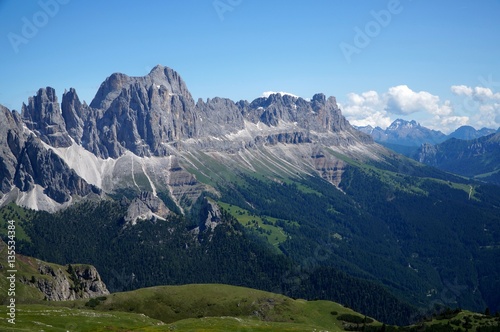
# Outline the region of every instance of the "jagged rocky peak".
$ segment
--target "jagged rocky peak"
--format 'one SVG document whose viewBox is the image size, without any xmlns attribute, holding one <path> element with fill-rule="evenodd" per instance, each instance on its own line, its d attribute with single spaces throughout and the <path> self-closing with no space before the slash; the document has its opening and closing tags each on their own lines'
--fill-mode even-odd
<svg viewBox="0 0 500 332">
<path fill-rule="evenodd" d="M 66 131 L 66 127 L 57 98 L 54 88 L 48 87 L 39 89 L 36 95 L 29 98 L 27 105 L 23 103 L 21 113 L 23 121 L 27 127 L 31 130 L 46 143 L 55 147 L 66 147 L 71 146 L 72 143 L 70 137 Z"/>
<path fill-rule="evenodd" d="M 148 90 L 152 87 L 158 89 L 162 88 L 167 91 L 169 96 L 181 96 L 189 100 L 194 104 L 192 97 L 185 83 L 179 74 L 171 68 L 159 65 L 157 65 L 152 69 L 148 75 L 140 77 L 133 77 L 120 73 L 114 73 L 102 83 L 97 93 L 90 106 L 94 108 L 107 109 L 116 98 L 121 94 L 123 89 L 129 90 L 131 86 L 141 86 Z"/>
<path fill-rule="evenodd" d="M 70 169 L 63 159 L 62 159 L 51 150 L 46 150 L 37 137 L 30 135 L 26 141 L 17 159 L 17 166 L 14 178 L 14 184 L 23 192 L 28 192 L 33 190 L 37 184 L 43 189 L 43 193 L 57 203 L 62 204 L 70 201 L 73 195 L 77 195 L 83 197 L 92 193 L 96 194 L 100 194 L 100 190 L 94 186 L 89 184 L 84 180 L 72 169 Z"/>
<path fill-rule="evenodd" d="M 77 144 L 81 144 L 83 134 L 84 126 L 84 122 L 88 117 L 91 112 L 89 106 L 85 103 L 81 103 L 79 98 L 74 88 L 72 88 L 68 91 L 65 91 L 62 98 L 61 108 L 63 117 L 66 125 L 66 129 L 69 135 L 74 139 Z"/>
<path fill-rule="evenodd" d="M 397 119 L 386 129 L 389 130 L 396 130 L 409 129 L 421 127 L 419 123 L 418 123 L 414 120 L 409 121 L 402 119 Z"/>
<path fill-rule="evenodd" d="M 193 99 L 184 82 L 178 74 L 168 67 L 156 66 L 149 74 L 143 77 L 132 77 L 122 74 L 113 74 L 102 83 L 97 94 L 91 104 L 91 108 L 98 109 L 96 123 L 91 123 L 84 130 L 86 148 L 98 155 L 105 158 L 109 157 L 116 158 L 128 150 L 139 156 L 164 156 L 169 154 L 168 143 L 197 136 L 200 132 L 199 119 Z"/>
<path fill-rule="evenodd" d="M 255 123 L 259 121 L 271 126 L 277 126 L 282 121 L 295 123 L 300 127 L 308 131 L 312 131 L 324 133 L 329 131 L 334 132 L 346 131 L 354 132 L 355 130 L 349 123 L 342 114 L 334 97 L 326 98 L 325 94 L 319 93 L 314 95 L 310 102 L 302 98 L 284 94 L 277 93 L 271 95 L 267 98 L 263 97 L 257 99 L 250 103 L 246 112 L 248 119 Z M 361 134 L 364 140 L 370 141 L 370 139 Z"/>
<path fill-rule="evenodd" d="M 50 301 L 64 301 L 89 298 L 110 294 L 106 286 L 102 280 L 98 272 L 94 266 L 86 265 L 70 265 L 64 270 L 60 267 L 54 267 L 41 261 L 37 261 L 38 265 L 38 271 L 41 276 L 33 276 L 31 280 L 21 279 L 21 282 L 36 288 L 44 295 L 45 300 Z"/>
<path fill-rule="evenodd" d="M 146 77 L 150 79 L 153 84 L 161 84 L 167 87 L 171 94 L 181 95 L 184 96 L 188 96 L 192 98 L 187 86 L 181 77 L 177 72 L 170 68 L 165 66 L 157 65 L 151 71 Z"/>
<path fill-rule="evenodd" d="M 233 102 L 231 99 L 216 97 L 212 99 L 207 99 L 206 103 L 202 99 L 198 99 L 196 106 L 197 112 L 201 118 L 201 133 L 204 135 L 218 136 L 222 134 L 226 134 L 245 128 L 242 104 Z"/>
<path fill-rule="evenodd" d="M 17 156 L 19 155 L 24 144 L 23 128 L 22 121 L 17 112 L 12 112 L 7 108 L 1 105 L 0 106 L 0 198 L 2 193 L 8 193 L 12 187 L 17 165 Z"/>
</svg>

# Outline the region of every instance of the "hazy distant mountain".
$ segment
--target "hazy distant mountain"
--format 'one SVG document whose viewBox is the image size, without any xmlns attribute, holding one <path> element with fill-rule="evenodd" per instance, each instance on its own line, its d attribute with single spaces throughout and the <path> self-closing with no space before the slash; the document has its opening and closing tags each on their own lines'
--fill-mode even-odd
<svg viewBox="0 0 500 332">
<path fill-rule="evenodd" d="M 492 134 L 498 131 L 488 128 L 483 128 L 479 130 L 477 130 L 471 126 L 461 126 L 453 132 L 446 137 L 451 138 L 455 138 L 465 140 L 470 140 L 478 138 Z"/>
<path fill-rule="evenodd" d="M 482 137 L 496 132 L 494 129 L 484 128 L 477 130 L 470 126 L 461 126 L 449 135 L 446 135 L 439 131 L 433 130 L 422 126 L 414 120 L 409 121 L 397 119 L 385 130 L 379 127 L 372 128 L 371 126 L 355 127 L 359 130 L 372 136 L 375 141 L 397 152 L 407 156 L 411 156 L 415 155 L 422 144 L 439 144 L 451 138 L 455 138 L 467 140 Z"/>
<path fill-rule="evenodd" d="M 439 131 L 433 130 L 422 126 L 414 120 L 410 121 L 399 119 L 397 119 L 388 127 L 385 130 L 379 127 L 374 128 L 370 126 L 362 127 L 358 127 L 358 129 L 372 136 L 376 142 L 382 143 L 395 144 L 406 146 L 419 146 L 424 143 L 428 143 L 433 144 L 441 142 L 446 139 L 446 135 Z"/>
<path fill-rule="evenodd" d="M 424 144 L 415 155 L 415 159 L 425 164 L 439 168 L 443 170 L 469 177 L 473 177 L 483 181 L 491 182 L 500 185 L 500 133 L 496 133 L 470 140 L 463 140 L 452 138 L 442 143 L 436 145 Z"/>
</svg>

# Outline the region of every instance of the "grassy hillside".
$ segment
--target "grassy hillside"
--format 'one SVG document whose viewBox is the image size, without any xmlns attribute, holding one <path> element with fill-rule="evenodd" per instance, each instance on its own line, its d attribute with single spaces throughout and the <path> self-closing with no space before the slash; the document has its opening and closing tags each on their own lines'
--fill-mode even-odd
<svg viewBox="0 0 500 332">
<path fill-rule="evenodd" d="M 447 310 L 429 320 L 412 326 L 404 327 L 387 326 L 359 314 L 334 302 L 295 300 L 281 295 L 240 287 L 216 284 L 192 285 L 155 287 L 113 294 L 95 299 L 61 302 L 47 302 L 40 304 L 19 305 L 15 326 L 7 322 L 4 315 L 0 316 L 0 331 L 7 331 L 214 331 L 351 331 L 366 331 L 379 332 L 384 331 L 405 332 L 462 331 L 489 332 L 500 331 L 500 317 L 489 316 L 460 310 Z"/>
<path fill-rule="evenodd" d="M 96 311 L 133 311 L 169 323 L 190 318 L 215 317 L 228 316 L 249 319 L 255 319 L 272 322 L 295 323 L 318 326 L 326 328 L 340 327 L 340 322 L 335 318 L 339 314 L 351 314 L 363 317 L 355 312 L 336 303 L 327 301 L 315 301 L 295 300 L 281 295 L 247 288 L 216 284 L 196 284 L 192 285 L 153 287 L 129 292 L 113 294 L 95 306 Z M 80 305 L 85 301 L 75 302 Z M 337 314 L 332 316 L 332 312 Z"/>
<path fill-rule="evenodd" d="M 68 329 L 72 331 L 84 331 L 125 330 L 158 331 L 169 331 L 173 330 L 188 331 L 194 330 L 205 331 L 236 331 L 240 329 L 255 331 L 311 331 L 315 330 L 330 331 L 341 331 L 344 323 L 342 316 L 364 321 L 365 317 L 334 302 L 296 300 L 280 295 L 247 288 L 215 284 L 152 287 L 129 292 L 115 293 L 108 296 L 94 299 L 62 302 L 52 302 L 41 305 L 21 305 L 18 312 L 17 331 L 31 331 L 41 328 L 52 331 Z M 10 325 L 4 320 L 0 320 L 0 329 L 3 331 Z M 381 325 L 370 319 L 371 325 Z"/>
</svg>

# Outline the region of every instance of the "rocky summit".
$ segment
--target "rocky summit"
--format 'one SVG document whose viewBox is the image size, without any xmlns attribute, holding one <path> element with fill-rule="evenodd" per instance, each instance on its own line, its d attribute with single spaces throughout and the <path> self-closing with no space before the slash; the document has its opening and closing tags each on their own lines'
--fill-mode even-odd
<svg viewBox="0 0 500 332">
<path fill-rule="evenodd" d="M 22 106 L 21 115 L 0 105 L 0 148 L 1 206 L 13 201 L 20 205 L 40 210 L 55 211 L 83 197 L 111 194 L 125 188 L 136 188 L 138 192 L 150 192 L 155 196 L 159 190 L 168 192 L 179 209 L 183 210 L 182 198 L 194 201 L 203 190 L 216 191 L 213 187 L 198 180 L 200 176 L 215 176 L 200 169 L 211 166 L 207 158 L 233 169 L 238 167 L 255 170 L 263 164 L 270 172 L 295 174 L 316 172 L 335 185 L 340 182 L 343 162 L 330 153 L 325 153 L 325 148 L 358 158 L 377 159 L 384 150 L 367 135 L 353 128 L 343 116 L 334 98 L 319 94 L 314 95 L 310 101 L 289 95 L 275 94 L 252 101 L 234 101 L 218 97 L 195 102 L 181 76 L 169 67 L 157 66 L 145 77 L 132 77 L 118 73 L 113 74 L 102 83 L 90 105 L 81 102 L 75 90 L 65 91 L 60 104 L 55 91 L 52 87 L 42 88 Z"/>
</svg>

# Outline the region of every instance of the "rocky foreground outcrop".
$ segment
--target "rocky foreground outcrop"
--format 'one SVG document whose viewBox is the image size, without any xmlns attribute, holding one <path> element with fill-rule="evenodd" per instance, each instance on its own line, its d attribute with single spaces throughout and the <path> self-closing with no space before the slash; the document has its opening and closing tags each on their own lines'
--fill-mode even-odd
<svg viewBox="0 0 500 332">
<path fill-rule="evenodd" d="M 84 298 L 91 298 L 110 294 L 95 267 L 88 265 L 69 265 L 63 268 L 59 267 L 55 267 L 45 262 L 37 261 L 39 275 L 29 280 L 20 280 L 23 282 L 36 288 L 42 292 L 46 300 L 53 301 L 62 301 L 79 299 Z"/>
<path fill-rule="evenodd" d="M 110 293 L 95 267 L 91 265 L 77 264 L 64 266 L 45 262 L 28 256 L 16 254 L 16 280 L 21 283 L 17 288 L 20 294 L 24 294 L 21 301 L 45 300 L 52 301 L 61 301 L 95 297 L 107 295 Z M 7 244 L 0 238 L 0 257 L 2 262 L 7 262 Z M 5 278 L 10 275 L 6 265 L 0 264 L 0 277 Z M 0 295 L 0 302 L 5 300 L 6 293 Z M 32 291 L 26 290 L 32 288 Z"/>
</svg>

